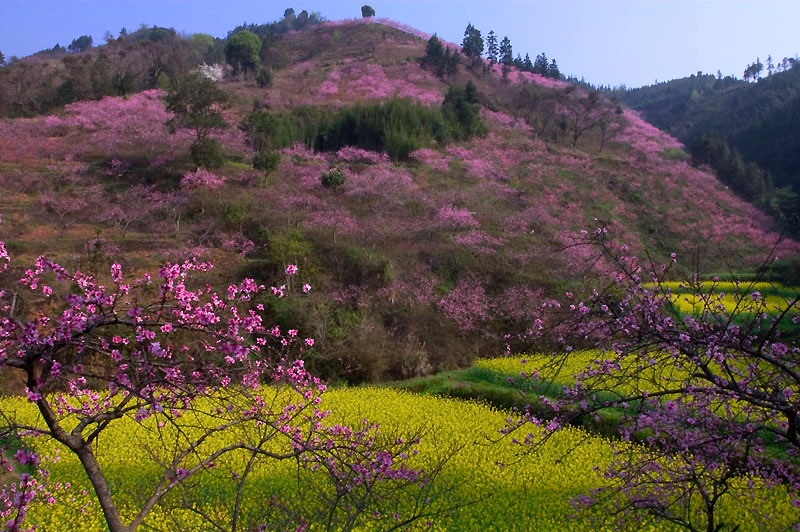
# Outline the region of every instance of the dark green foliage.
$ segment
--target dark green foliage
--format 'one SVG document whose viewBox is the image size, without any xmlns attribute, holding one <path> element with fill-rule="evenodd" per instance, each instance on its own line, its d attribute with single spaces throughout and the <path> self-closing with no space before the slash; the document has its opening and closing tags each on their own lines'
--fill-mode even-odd
<svg viewBox="0 0 800 532">
<path fill-rule="evenodd" d="M 499 47 L 499 62 L 507 66 L 513 65 L 513 51 L 511 43 L 509 38 L 506 35 L 502 40 Z"/>
<path fill-rule="evenodd" d="M 42 55 L 58 55 L 62 54 L 67 53 L 67 49 L 58 43 L 56 43 L 52 48 L 46 49 L 41 50 L 31 55 L 37 56 Z M 2 62 L 0 62 L 0 65 L 2 65 Z"/>
<path fill-rule="evenodd" d="M 451 53 L 449 48 L 445 48 L 435 34 L 429 40 L 426 46 L 426 53 L 420 60 L 421 67 L 433 71 L 436 76 L 441 77 L 448 75 L 454 75 L 457 71 L 460 60 L 458 53 Z"/>
<path fill-rule="evenodd" d="M 749 83 L 732 78 L 700 73 L 687 77 L 632 90 L 620 90 L 616 92 L 625 104 L 641 111 L 648 121 L 670 133 L 689 146 L 696 144 L 704 132 L 709 132 L 739 153 L 743 163 L 752 162 L 769 174 L 776 189 L 789 186 L 777 197 L 768 199 L 765 206 L 762 196 L 743 192 L 745 198 L 773 212 L 786 212 L 784 206 L 795 203 L 783 193 L 800 194 L 800 75 L 800 70 L 793 59 L 787 57 L 773 66 L 773 75 L 762 76 L 757 83 Z"/>
<path fill-rule="evenodd" d="M 278 149 L 290 146 L 301 139 L 299 121 L 295 113 L 272 113 L 262 110 L 258 110 L 249 114 L 240 127 L 246 133 L 248 144 L 258 152 Z"/>
<path fill-rule="evenodd" d="M 272 72 L 271 68 L 259 67 L 258 73 L 256 77 L 256 81 L 259 87 L 266 87 L 272 84 Z"/>
<path fill-rule="evenodd" d="M 173 129 L 180 127 L 194 130 L 198 141 L 205 139 L 212 130 L 227 128 L 228 126 L 221 113 L 221 109 L 228 103 L 228 95 L 212 81 L 197 73 L 193 73 L 180 80 L 180 86 L 166 98 L 168 110 L 176 115 L 168 124 Z"/>
<path fill-rule="evenodd" d="M 743 74 L 743 77 L 746 81 L 751 79 L 757 82 L 760 78 L 760 76 L 764 69 L 764 65 L 760 62 L 760 58 L 757 58 L 753 64 L 748 65 Z"/>
<path fill-rule="evenodd" d="M 261 170 L 268 172 L 274 171 L 279 165 L 281 158 L 280 153 L 275 151 L 259 151 L 253 158 L 252 164 L 254 169 Z"/>
<path fill-rule="evenodd" d="M 770 281 L 779 283 L 785 286 L 796 287 L 800 287 L 800 255 L 789 259 L 777 260 L 771 263 L 769 269 L 765 275 Z"/>
<path fill-rule="evenodd" d="M 224 164 L 225 160 L 224 152 L 221 144 L 217 139 L 209 138 L 195 140 L 191 146 L 191 157 L 194 164 L 207 169 L 219 168 Z"/>
<path fill-rule="evenodd" d="M 320 179 L 321 184 L 326 188 L 334 190 L 340 189 L 346 183 L 346 176 L 342 166 L 336 166 L 321 174 Z"/>
<path fill-rule="evenodd" d="M 361 8 L 361 13 L 364 18 L 370 17 L 374 17 L 376 13 L 375 11 L 371 6 L 367 5 L 363 5 Z"/>
<path fill-rule="evenodd" d="M 111 80 L 112 90 L 118 95 L 123 95 L 135 93 L 138 87 L 136 78 L 131 72 L 117 72 L 111 75 Z M 166 73 L 162 72 L 167 82 L 170 81 Z M 168 86 L 159 87 L 167 90 Z"/>
<path fill-rule="evenodd" d="M 470 23 L 466 28 L 462 44 L 462 53 L 472 60 L 473 64 L 481 62 L 479 61 L 484 49 L 484 43 L 480 31 Z"/>
<path fill-rule="evenodd" d="M 496 35 L 492 29 L 487 36 L 487 57 L 492 65 L 498 61 L 498 44 Z"/>
<path fill-rule="evenodd" d="M 752 163 L 745 163 L 737 150 L 731 150 L 726 143 L 713 135 L 707 133 L 700 136 L 692 146 L 691 153 L 693 160 L 698 164 L 707 164 L 715 170 L 720 180 L 741 195 L 753 199 L 758 198 L 764 201 L 771 188 L 769 177 L 756 165 Z"/>
<path fill-rule="evenodd" d="M 279 35 L 284 34 L 292 30 L 298 30 L 311 25 L 319 24 L 326 20 L 317 12 L 308 13 L 305 9 L 297 16 L 293 8 L 289 8 L 284 11 L 283 19 L 274 22 L 262 24 L 252 24 L 245 23 L 236 27 L 228 33 L 228 38 L 244 30 L 250 31 L 258 36 L 264 41 L 270 41 Z"/>
<path fill-rule="evenodd" d="M 411 151 L 438 142 L 444 143 L 449 136 L 451 128 L 440 111 L 407 100 L 391 99 L 382 104 L 374 103 L 359 104 L 338 111 L 328 117 L 327 121 L 314 128 L 318 130 L 314 138 L 313 148 L 319 151 L 334 151 L 346 146 L 354 146 L 373 151 L 386 151 L 393 160 L 406 159 Z"/>
<path fill-rule="evenodd" d="M 145 26 L 133 33 L 123 36 L 121 31 L 119 35 L 129 41 L 139 41 L 144 40 L 161 43 L 167 45 L 172 44 L 178 37 L 176 30 L 172 28 L 167 28 L 155 26 L 149 28 Z"/>
<path fill-rule="evenodd" d="M 480 103 L 479 96 L 476 85 L 472 81 L 468 81 L 464 88 L 464 96 L 465 100 L 469 103 L 474 104 Z"/>
<path fill-rule="evenodd" d="M 457 122 L 460 126 L 455 138 L 466 138 L 483 133 L 485 130 L 485 126 L 479 116 L 479 100 L 477 90 L 471 81 L 463 88 L 455 86 L 449 88 L 446 93 L 444 101 L 442 105 L 442 111 L 449 120 Z"/>
<path fill-rule="evenodd" d="M 91 36 L 83 35 L 75 39 L 74 39 L 68 47 L 68 50 L 73 53 L 82 52 L 91 49 L 93 45 L 93 40 Z"/>
<path fill-rule="evenodd" d="M 552 59 L 547 69 L 547 76 L 554 79 L 561 79 L 561 74 L 555 59 Z"/>
<path fill-rule="evenodd" d="M 262 47 L 262 41 L 257 35 L 247 30 L 243 30 L 230 37 L 225 47 L 225 56 L 228 63 L 233 66 L 235 71 L 244 73 L 255 69 L 260 59 L 259 55 Z"/>
<path fill-rule="evenodd" d="M 523 63 L 523 70 L 529 72 L 534 72 L 534 67 L 532 62 L 528 53 L 527 52 L 524 60 Z"/>
<path fill-rule="evenodd" d="M 194 130 L 196 138 L 190 149 L 193 162 L 198 166 L 206 168 L 218 168 L 223 164 L 225 159 L 222 147 L 218 140 L 209 138 L 209 134 L 216 129 L 223 129 L 229 127 L 221 113 L 221 109 L 228 103 L 228 95 L 212 81 L 198 74 L 194 73 L 180 80 L 179 88 L 167 96 L 167 109 L 176 115 L 167 123 L 173 131 L 180 127 Z"/>
<path fill-rule="evenodd" d="M 543 52 L 537 56 L 533 64 L 533 73 L 539 74 L 543 76 L 547 76 L 549 67 L 547 58 L 545 53 Z"/>
<path fill-rule="evenodd" d="M 338 109 L 305 106 L 278 113 L 272 113 L 262 110 L 253 112 L 246 118 L 241 127 L 246 133 L 249 144 L 258 151 L 275 150 L 300 142 L 318 151 L 335 151 L 345 146 L 353 146 L 368 150 L 387 153 L 393 161 L 406 159 L 409 153 L 420 148 L 446 144 L 453 139 L 462 139 L 483 132 L 485 128 L 477 112 L 477 90 L 473 87 L 457 88 L 449 91 L 441 110 L 403 99 L 390 99 L 383 103 L 364 103 Z"/>
<path fill-rule="evenodd" d="M 54 103 L 57 105 L 63 105 L 77 101 L 79 99 L 74 80 L 68 78 L 58 86 Z"/>
</svg>

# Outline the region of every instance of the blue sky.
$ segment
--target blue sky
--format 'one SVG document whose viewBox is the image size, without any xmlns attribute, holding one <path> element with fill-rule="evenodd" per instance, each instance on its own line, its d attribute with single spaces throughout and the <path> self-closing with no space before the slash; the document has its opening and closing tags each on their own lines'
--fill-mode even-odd
<svg viewBox="0 0 800 532">
<path fill-rule="evenodd" d="M 797 24 L 800 19 L 800 0 L 464 0 L 460 1 L 414 0 L 370 0 L 378 15 L 390 18 L 459 43 L 469 21 L 486 35 L 491 30 L 510 38 L 515 52 L 529 52 L 533 59 L 540 51 L 557 60 L 562 71 L 598 84 L 637 86 L 688 75 L 697 71 L 741 75 L 747 64 L 770 54 L 776 59 L 800 53 Z M 360 2 L 311 0 L 302 4 L 284 0 L 135 0 L 0 0 L 0 49 L 6 57 L 26 55 L 58 43 L 65 45 L 81 34 L 91 34 L 98 45 L 107 29 L 116 35 L 122 27 L 135 30 L 141 23 L 170 27 L 186 33 L 203 32 L 218 36 L 244 21 L 262 23 L 280 18 L 287 7 L 317 11 L 330 20 L 360 16 Z"/>
</svg>

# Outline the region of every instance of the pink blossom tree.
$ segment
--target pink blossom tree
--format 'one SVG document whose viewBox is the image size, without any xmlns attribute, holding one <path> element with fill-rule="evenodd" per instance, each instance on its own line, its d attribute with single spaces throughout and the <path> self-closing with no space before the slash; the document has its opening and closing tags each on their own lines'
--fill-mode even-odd
<svg viewBox="0 0 800 532">
<path fill-rule="evenodd" d="M 734 291 L 738 303 L 732 308 L 723 304 L 724 293 L 693 278 L 685 284 L 690 293 L 702 294 L 695 313 L 681 312 L 669 284 L 664 283 L 674 265 L 642 264 L 626 248 L 607 241 L 605 228 L 598 228 L 584 245 L 597 245 L 614 268 L 613 283 L 604 291 L 593 290 L 585 299 L 568 292 L 567 301 L 550 320 L 559 327 L 548 331 L 539 319 L 533 329 L 534 337 L 557 336 L 561 342 L 560 351 L 539 357 L 537 370 L 523 374 L 545 392 L 537 403 L 544 406 L 503 430 L 534 450 L 545 443 L 551 435 L 573 423 L 586 423 L 618 429 L 615 460 L 602 474 L 604 486 L 573 501 L 576 507 L 601 507 L 591 514 L 617 529 L 637 529 L 653 519 L 667 521 L 691 531 L 719 532 L 737 530 L 745 519 L 770 524 L 770 511 L 760 505 L 769 487 L 790 495 L 792 505 L 800 508 L 800 422 L 800 346 L 798 342 L 800 295 L 787 299 L 779 310 L 771 309 L 760 292 L 741 282 Z M 597 355 L 572 377 L 558 374 L 576 347 L 597 349 Z M 734 513 L 721 513 L 721 502 L 735 495 L 756 503 L 745 503 Z M 528 422 L 541 427 L 521 438 L 516 436 Z M 601 418 L 611 409 L 622 417 L 611 425 Z M 800 524 L 800 516 L 793 515 L 794 525 Z"/>
<path fill-rule="evenodd" d="M 154 506 L 188 499 L 182 496 L 211 471 L 244 463 L 244 469 L 234 469 L 230 478 L 237 496 L 230 503 L 229 519 L 215 518 L 190 504 L 192 513 L 203 515 L 209 527 L 222 530 L 261 529 L 265 515 L 245 516 L 241 503 L 254 487 L 244 481 L 263 461 L 296 460 L 304 470 L 322 472 L 336 495 L 320 508 L 329 524 L 348 529 L 371 517 L 376 505 L 386 504 L 410 489 L 423 497 L 416 509 L 396 518 L 388 517 L 391 526 L 404 525 L 430 513 L 424 502 L 429 476 L 407 465 L 420 435 L 390 438 L 377 436 L 377 427 L 369 423 L 356 428 L 324 423 L 329 412 L 320 408 L 325 385 L 307 372 L 302 361 L 291 355 L 313 346 L 313 339 L 300 337 L 297 330 L 266 326 L 262 316 L 264 304 L 254 304 L 267 288 L 247 279 L 219 293 L 195 278 L 213 267 L 195 260 L 163 266 L 155 279 L 147 274 L 126 281 L 119 263 L 111 265 L 107 283 L 78 271 L 71 271 L 42 256 L 18 283 L 10 282 L 9 255 L 0 240 L 0 366 L 23 377 L 28 401 L 38 410 L 42 424 L 22 423 L 14 410 L 0 407 L 4 423 L 0 428 L 2 466 L 10 468 L 12 460 L 35 471 L 20 474 L 0 490 L 0 513 L 5 531 L 24 531 L 27 513 L 33 504 L 56 504 L 65 484 L 49 485 L 46 459 L 35 452 L 37 438 L 51 438 L 79 460 L 110 531 L 133 531 L 145 523 Z M 146 485 L 136 487 L 143 494 L 137 508 L 124 519 L 115 490 L 126 480 L 106 464 L 113 450 L 99 442 L 108 429 L 126 421 L 142 427 L 153 463 L 137 465 L 156 472 Z M 284 516 L 300 531 L 318 515 Z M 23 449 L 9 459 L 8 446 L 11 441 L 23 442 Z M 289 295 L 287 287 L 271 288 L 275 298 Z M 298 268 L 290 264 L 285 274 L 294 276 Z"/>
</svg>

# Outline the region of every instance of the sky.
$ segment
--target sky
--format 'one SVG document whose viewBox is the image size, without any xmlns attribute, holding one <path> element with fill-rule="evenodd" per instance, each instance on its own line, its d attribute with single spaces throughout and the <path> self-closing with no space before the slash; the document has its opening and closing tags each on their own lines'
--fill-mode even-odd
<svg viewBox="0 0 800 532">
<path fill-rule="evenodd" d="M 765 63 L 769 54 L 778 59 L 800 53 L 797 24 L 800 19 L 800 0 L 385 0 L 367 0 L 376 11 L 377 17 L 386 17 L 439 36 L 447 41 L 461 43 L 466 25 L 470 22 L 486 36 L 491 29 L 500 37 L 509 36 L 515 53 L 529 53 L 532 60 L 541 52 L 557 60 L 561 72 L 600 85 L 636 87 L 701 72 L 741 76 L 746 66 L 758 57 Z M 59 43 L 65 46 L 82 34 L 92 35 L 96 45 L 102 43 L 106 30 L 117 36 L 122 26 L 134 31 L 142 24 L 170 27 L 185 33 L 202 32 L 221 37 L 241 22 L 265 23 L 281 18 L 285 7 L 318 12 L 330 20 L 359 17 L 362 1 L 309 0 L 302 4 L 284 0 L 95 0 L 0 0 L 0 51 L 7 57 L 24 56 Z"/>
</svg>

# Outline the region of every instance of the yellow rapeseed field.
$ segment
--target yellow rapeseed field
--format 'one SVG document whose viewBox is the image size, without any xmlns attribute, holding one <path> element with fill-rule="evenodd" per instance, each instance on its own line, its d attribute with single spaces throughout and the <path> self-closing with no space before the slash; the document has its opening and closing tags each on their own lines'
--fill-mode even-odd
<svg viewBox="0 0 800 532">
<path fill-rule="evenodd" d="M 357 426 L 364 417 L 380 424 L 382 434 L 404 434 L 423 428 L 429 432 L 420 443 L 415 465 L 423 467 L 455 445 L 461 448 L 451 458 L 436 482 L 456 488 L 438 503 L 446 506 L 474 500 L 452 515 L 434 518 L 430 531 L 563 531 L 602 530 L 580 519 L 573 519 L 574 512 L 567 499 L 599 485 L 595 467 L 603 468 L 613 458 L 609 442 L 574 428 L 561 431 L 540 453 L 519 460 L 520 448 L 507 439 L 491 444 L 510 414 L 480 403 L 418 395 L 393 389 L 356 388 L 331 390 L 324 395 L 323 406 L 332 410 L 330 422 L 346 421 Z M 130 518 L 134 509 L 133 501 L 158 476 L 158 469 L 152 463 L 147 444 L 154 428 L 151 424 L 123 420 L 111 425 L 99 440 L 98 454 L 126 517 Z M 100 509 L 93 499 L 90 487 L 76 459 L 62 450 L 60 460 L 52 467 L 53 481 L 71 481 L 74 500 L 68 505 L 36 506 L 31 513 L 31 521 L 47 531 L 80 530 L 88 532 L 104 530 Z M 231 471 L 243 467 L 242 463 L 227 463 L 208 473 L 192 478 L 194 503 L 224 519 L 228 516 L 235 494 L 229 482 Z M 244 502 L 244 513 L 257 516 L 271 495 L 291 496 L 296 487 L 296 470 L 292 462 L 270 462 L 259 468 L 249 480 L 260 495 Z M 180 530 L 203 530 L 203 523 L 195 516 L 157 507 L 148 519 L 150 523 L 175 523 Z M 3 411 L 16 410 L 21 422 L 41 423 L 32 405 L 19 398 L 3 398 Z M 774 493 L 755 503 L 770 507 L 777 524 L 794 513 L 787 501 Z M 506 373 L 514 373 L 515 359 L 498 359 L 477 364 Z M 38 439 L 31 442 L 40 452 L 53 456 L 58 448 L 51 442 Z M 738 516 L 738 505 L 754 503 L 728 500 L 723 511 Z M 756 532 L 760 527 L 745 521 L 740 531 Z M 84 515 L 77 514 L 73 508 L 88 505 Z M 668 526 L 654 526 L 648 530 L 675 530 Z"/>
</svg>

